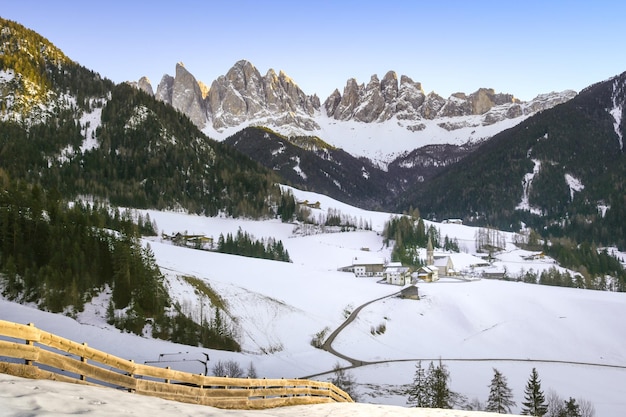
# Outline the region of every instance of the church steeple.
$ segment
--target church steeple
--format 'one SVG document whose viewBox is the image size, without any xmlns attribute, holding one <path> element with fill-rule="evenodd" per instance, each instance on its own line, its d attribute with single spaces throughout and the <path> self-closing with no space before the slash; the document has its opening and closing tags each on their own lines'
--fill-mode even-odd
<svg viewBox="0 0 626 417">
<path fill-rule="evenodd" d="M 426 262 L 427 266 L 434 265 L 434 252 L 432 243 L 430 235 L 429 235 L 428 239 L 427 248 L 427 257 Z"/>
</svg>

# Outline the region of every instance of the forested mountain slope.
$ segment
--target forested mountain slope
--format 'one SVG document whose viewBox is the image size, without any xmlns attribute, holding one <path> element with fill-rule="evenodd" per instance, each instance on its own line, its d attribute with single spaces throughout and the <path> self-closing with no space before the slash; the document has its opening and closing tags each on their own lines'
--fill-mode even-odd
<svg viewBox="0 0 626 417">
<path fill-rule="evenodd" d="M 470 222 L 510 229 L 519 229 L 523 222 L 549 235 L 565 235 L 581 240 L 607 245 L 611 244 L 626 245 L 626 185 L 624 181 L 626 170 L 626 158 L 623 141 L 626 127 L 623 122 L 626 99 L 626 72 L 614 78 L 587 88 L 570 101 L 535 115 L 520 124 L 497 135 L 458 163 L 449 167 L 430 181 L 418 184 L 403 196 L 397 208 L 416 206 L 429 218 L 461 217 Z"/>
<path fill-rule="evenodd" d="M 48 189 L 55 188 L 64 196 L 91 195 L 107 199 L 114 204 L 138 207 L 170 208 L 181 207 L 191 211 L 213 215 L 222 211 L 234 216 L 245 215 L 257 217 L 276 214 L 271 211 L 281 201 L 277 176 L 231 148 L 209 139 L 182 113 L 127 84 L 116 85 L 70 60 L 44 38 L 14 22 L 0 20 L 1 55 L 0 60 L 0 91 L 3 95 L 0 111 L 0 166 L 13 178 L 36 182 Z"/>
</svg>

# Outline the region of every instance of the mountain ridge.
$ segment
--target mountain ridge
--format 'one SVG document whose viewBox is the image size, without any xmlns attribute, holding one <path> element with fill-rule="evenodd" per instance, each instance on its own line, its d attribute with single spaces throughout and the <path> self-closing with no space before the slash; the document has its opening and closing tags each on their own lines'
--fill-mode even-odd
<svg viewBox="0 0 626 417">
<path fill-rule="evenodd" d="M 402 152 L 409 152 L 421 145 L 429 145 L 428 136 L 445 136 L 445 132 L 459 132 L 464 129 L 487 131 L 482 137 L 488 137 L 510 125 L 504 122 L 523 118 L 571 99 L 576 93 L 572 90 L 543 94 L 528 102 L 522 102 L 510 94 L 496 93 L 493 89 L 482 88 L 471 94 L 456 93 L 445 99 L 434 92 L 425 94 L 421 84 L 404 75 L 399 76 L 393 71 L 388 71 L 381 80 L 374 74 L 367 84 L 359 83 L 353 78 L 348 79 L 342 93 L 337 88 L 322 104 L 316 94 L 306 95 L 291 78 L 281 70 L 278 75 L 272 68 L 263 77 L 250 61 L 240 60 L 224 75 L 213 81 L 207 91 L 198 90 L 199 82 L 180 63 L 176 65 L 176 76 L 164 75 L 154 95 L 188 115 L 198 127 L 211 137 L 222 140 L 246 126 L 266 126 L 285 136 L 315 135 L 336 146 L 343 147 L 332 127 L 349 121 L 368 126 L 375 124 L 384 125 L 396 134 L 411 137 L 413 145 L 403 147 Z M 393 158 L 391 154 L 376 158 L 371 152 L 359 153 L 352 149 L 345 149 L 356 156 L 363 156 L 388 164 Z M 179 84 L 191 97 L 175 98 L 169 91 Z M 152 88 L 143 77 L 141 81 L 141 88 L 148 93 Z M 452 143 L 455 139 L 442 139 L 446 143 Z M 139 88 L 140 82 L 130 82 Z M 460 136 L 467 136 L 467 131 Z"/>
</svg>

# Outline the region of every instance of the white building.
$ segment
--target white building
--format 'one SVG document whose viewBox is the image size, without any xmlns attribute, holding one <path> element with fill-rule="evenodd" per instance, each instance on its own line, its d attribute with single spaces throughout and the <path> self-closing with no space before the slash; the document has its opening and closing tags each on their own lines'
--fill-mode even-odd
<svg viewBox="0 0 626 417">
<path fill-rule="evenodd" d="M 409 267 L 404 266 L 399 262 L 390 262 L 385 266 L 384 271 L 385 281 L 390 284 L 395 285 L 399 285 L 403 286 L 411 283 L 412 280 Z"/>
</svg>

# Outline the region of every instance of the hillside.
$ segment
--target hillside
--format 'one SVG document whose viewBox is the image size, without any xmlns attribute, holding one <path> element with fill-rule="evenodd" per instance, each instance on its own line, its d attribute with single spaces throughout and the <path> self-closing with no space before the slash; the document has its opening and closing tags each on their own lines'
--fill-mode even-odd
<svg viewBox="0 0 626 417">
<path fill-rule="evenodd" d="M 403 197 L 396 209 L 405 209 L 411 205 L 419 207 L 427 218 L 461 217 L 469 221 L 517 230 L 522 223 L 531 226 L 546 236 L 567 236 L 579 242 L 587 241 L 605 245 L 616 244 L 622 247 L 626 246 L 624 223 L 624 185 L 622 179 L 626 171 L 626 159 L 622 141 L 626 128 L 622 122 L 624 113 L 626 72 L 611 79 L 594 85 L 584 90 L 572 100 L 533 116 L 518 125 L 495 136 L 466 158 L 447 168 L 430 181 L 414 185 Z"/>
<path fill-rule="evenodd" d="M 623 294 L 473 278 L 468 281 L 447 279 L 432 284 L 418 283 L 421 300 L 402 300 L 392 297 L 369 305 L 335 342 L 333 348 L 366 364 L 349 370 L 355 377 L 362 402 L 405 406 L 407 397 L 402 392 L 412 380 L 416 361 L 443 360 L 450 371 L 452 390 L 485 402 L 493 366 L 506 375 L 519 407 L 530 370 L 536 366 L 545 390 L 552 389 L 563 397 L 583 398 L 593 403 L 599 416 L 619 416 L 624 403 L 615 387 L 625 376 L 622 333 L 615 331 L 626 311 Z M 390 252 L 380 234 L 389 214 L 359 210 L 320 195 L 293 190 L 297 199 L 320 202 L 321 209 L 311 209 L 316 217 L 333 209 L 355 218 L 367 219 L 374 230 L 316 234 L 294 234 L 294 225 L 273 221 L 248 221 L 149 211 L 161 231 L 170 234 L 180 230 L 211 236 L 236 232 L 239 228 L 260 238 L 271 235 L 283 241 L 293 263 L 265 261 L 174 246 L 160 238 L 148 239 L 171 295 L 198 320 L 201 314 L 213 315 L 212 303 L 198 294 L 183 276 L 196 276 L 216 291 L 226 302 L 227 319 L 242 343 L 242 354 L 173 344 L 116 331 L 102 320 L 109 296 L 106 291 L 93 299 L 75 321 L 4 301 L 0 305 L 2 319 L 36 323 L 38 327 L 138 361 L 160 361 L 159 354 L 168 353 L 162 365 L 201 373 L 203 352 L 210 353 L 209 367 L 220 360 L 236 360 L 245 368 L 253 362 L 259 376 L 331 378 L 334 363 L 349 364 L 310 345 L 313 336 L 325 328 L 334 329 L 344 321 L 345 313 L 366 302 L 398 292 L 399 287 L 377 283 L 375 278 L 356 278 L 352 273 L 338 272 L 336 268 L 350 264 L 353 259 L 387 258 Z M 523 260 L 529 253 L 513 246 L 514 234 L 504 234 L 508 246 L 486 270 L 508 270 L 511 277 L 529 270 L 548 270 L 556 266 L 551 259 Z M 463 252 L 455 262 L 468 278 L 478 276 L 481 269 L 471 268 L 465 258 L 475 251 L 476 228 L 452 224 L 435 224 L 442 234 L 456 237 Z M 369 331 L 384 322 L 387 330 L 376 336 Z"/>
<path fill-rule="evenodd" d="M 189 211 L 211 215 L 223 212 L 236 216 L 244 215 L 259 217 L 277 214 L 272 210 L 281 204 L 281 194 L 276 184 L 278 177 L 238 152 L 208 138 L 185 116 L 151 96 L 126 84 L 115 85 L 67 58 L 46 39 L 14 22 L 0 19 L 1 43 L 0 76 L 0 167 L 13 179 L 36 183 L 47 189 L 55 189 L 65 198 L 88 195 L 114 204 L 146 208 L 183 208 Z"/>
<path fill-rule="evenodd" d="M 315 137 L 285 137 L 265 128 L 248 127 L 223 140 L 224 144 L 231 146 L 279 175 L 283 181 L 300 189 L 314 191 L 363 208 L 380 209 L 390 205 L 403 186 L 402 176 L 392 177 L 365 158 L 358 159 L 341 149 L 332 146 Z"/>
</svg>

